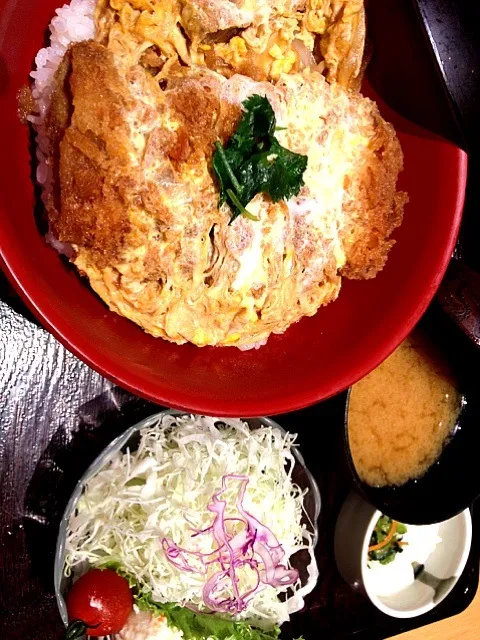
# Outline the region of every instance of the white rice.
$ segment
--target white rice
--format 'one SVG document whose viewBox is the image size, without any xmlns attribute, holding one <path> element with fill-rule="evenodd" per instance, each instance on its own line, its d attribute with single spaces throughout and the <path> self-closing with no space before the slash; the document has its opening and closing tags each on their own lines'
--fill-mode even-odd
<svg viewBox="0 0 480 640">
<path fill-rule="evenodd" d="M 50 105 L 54 74 L 58 68 L 62 59 L 71 43 L 92 39 L 95 34 L 94 11 L 95 13 L 96 0 L 72 0 L 70 4 L 56 10 L 56 14 L 50 25 L 50 46 L 40 50 L 35 59 L 36 69 L 30 74 L 34 81 L 32 87 L 32 93 L 37 109 L 37 113 L 28 117 L 37 132 L 36 140 L 37 146 L 36 152 L 38 163 L 36 177 L 38 182 L 43 188 L 43 198 L 49 193 L 51 181 L 51 168 L 48 162 L 48 140 L 45 134 L 44 125 L 44 119 Z"/>
</svg>

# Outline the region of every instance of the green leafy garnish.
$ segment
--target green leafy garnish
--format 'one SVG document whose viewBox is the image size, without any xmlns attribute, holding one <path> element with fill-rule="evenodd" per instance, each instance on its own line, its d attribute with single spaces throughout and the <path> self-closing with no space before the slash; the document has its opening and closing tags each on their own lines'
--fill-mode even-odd
<svg viewBox="0 0 480 640">
<path fill-rule="evenodd" d="M 368 558 L 373 561 L 378 561 L 384 565 L 388 564 L 394 560 L 397 553 L 402 553 L 403 547 L 402 536 L 407 532 L 407 528 L 404 524 L 397 522 L 386 516 L 382 515 L 378 520 L 370 540 Z"/>
<path fill-rule="evenodd" d="M 130 588 L 135 592 L 139 591 L 137 582 L 133 576 L 129 572 L 125 570 L 120 562 L 116 560 L 110 558 L 106 558 L 104 562 L 99 562 L 95 564 L 95 568 L 106 569 L 114 571 L 122 577 L 126 579 L 129 584 Z"/>
<path fill-rule="evenodd" d="M 280 631 L 278 627 L 268 631 L 256 628 L 244 622 L 237 622 L 221 618 L 214 615 L 198 613 L 186 608 L 171 603 L 161 604 L 154 602 L 149 594 L 141 594 L 135 597 L 136 603 L 140 610 L 148 611 L 155 615 L 164 615 L 167 619 L 169 626 L 180 629 L 183 633 L 183 640 L 203 640 L 208 637 L 214 640 L 275 640 L 279 638 Z"/>
<path fill-rule="evenodd" d="M 254 220 L 258 219 L 246 209 L 248 204 L 258 193 L 268 194 L 274 203 L 283 199 L 287 200 L 293 196 L 297 195 L 304 184 L 303 177 L 308 161 L 307 157 L 293 152 L 282 146 L 275 137 L 276 125 L 275 114 L 267 98 L 259 95 L 253 95 L 243 102 L 244 112 L 235 133 L 224 148 L 218 140 L 215 145 L 216 150 L 213 156 L 213 167 L 220 189 L 219 207 L 227 202 L 232 212 L 231 222 L 240 214 Z"/>
<path fill-rule="evenodd" d="M 134 594 L 135 603 L 141 611 L 147 611 L 156 616 L 162 615 L 166 617 L 168 625 L 173 628 L 177 628 L 183 631 L 183 640 L 203 640 L 207 638 L 214 640 L 278 640 L 280 635 L 280 628 L 276 626 L 269 630 L 259 629 L 244 622 L 229 620 L 210 614 L 197 612 L 173 603 L 158 603 L 153 600 L 151 593 L 143 590 L 129 573 L 121 567 L 121 563 L 114 560 L 108 560 L 101 566 L 115 571 L 127 580 Z M 303 640 L 302 637 L 295 640 Z"/>
</svg>

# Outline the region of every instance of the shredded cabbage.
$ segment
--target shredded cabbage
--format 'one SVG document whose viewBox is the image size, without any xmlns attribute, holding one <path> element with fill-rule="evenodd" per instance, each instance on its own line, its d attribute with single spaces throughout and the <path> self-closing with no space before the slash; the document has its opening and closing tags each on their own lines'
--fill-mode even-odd
<svg viewBox="0 0 480 640">
<path fill-rule="evenodd" d="M 161 541 L 167 539 L 181 547 L 204 554 L 214 552 L 216 543 L 212 536 L 191 535 L 212 526 L 212 512 L 207 509 L 213 495 L 222 488 L 222 478 L 232 473 L 248 477 L 243 503 L 245 510 L 270 530 L 281 544 L 284 555 L 282 563 L 291 568 L 290 559 L 298 550 L 307 549 L 311 558 L 307 583 L 302 586 L 299 579 L 292 587 L 263 584 L 248 602 L 248 606 L 234 617 L 264 627 L 280 624 L 289 619 L 289 615 L 303 607 L 303 596 L 314 588 L 318 575 L 313 550 L 313 532 L 302 522 L 303 502 L 307 490 L 301 490 L 291 478 L 295 459 L 292 453 L 296 436 L 265 426 L 252 430 L 242 420 L 189 416 L 163 415 L 150 427 L 142 429 L 138 450 L 117 454 L 111 462 L 90 480 L 71 520 L 66 545 L 66 575 L 86 562 L 95 567 L 117 562 L 154 601 L 187 605 L 205 611 L 202 593 L 206 577 L 198 573 L 183 571 L 170 562 Z M 226 486 L 223 496 L 227 504 L 225 517 L 235 518 L 238 489 L 233 482 Z M 249 590 L 248 577 L 239 572 L 240 590 Z M 282 603 L 278 597 L 281 593 L 289 593 Z"/>
</svg>

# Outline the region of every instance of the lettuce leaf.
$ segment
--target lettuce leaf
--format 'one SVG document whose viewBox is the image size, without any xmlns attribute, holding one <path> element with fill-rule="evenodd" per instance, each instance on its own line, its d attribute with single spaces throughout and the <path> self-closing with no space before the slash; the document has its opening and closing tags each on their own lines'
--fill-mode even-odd
<svg viewBox="0 0 480 640">
<path fill-rule="evenodd" d="M 280 633 L 279 626 L 269 631 L 258 629 L 246 623 L 229 620 L 209 614 L 197 613 L 189 609 L 172 603 L 162 604 L 154 602 L 149 594 L 142 593 L 135 597 L 135 601 L 140 610 L 148 611 L 155 615 L 164 615 L 167 619 L 169 626 L 178 628 L 182 631 L 184 640 L 204 640 L 208 638 L 215 640 L 278 640 Z"/>
</svg>

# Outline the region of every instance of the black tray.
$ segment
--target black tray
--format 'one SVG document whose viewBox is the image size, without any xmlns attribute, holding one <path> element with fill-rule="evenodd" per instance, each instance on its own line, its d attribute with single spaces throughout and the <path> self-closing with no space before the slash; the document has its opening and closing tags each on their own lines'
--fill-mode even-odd
<svg viewBox="0 0 480 640">
<path fill-rule="evenodd" d="M 64 635 L 54 598 L 53 583 L 54 550 L 59 521 L 68 499 L 83 471 L 106 445 L 126 428 L 159 408 L 116 387 L 81 363 L 35 323 L 0 274 L 0 357 L 0 639 L 5 640 L 60 640 Z M 332 539 L 336 516 L 349 488 L 349 477 L 341 472 L 339 442 L 343 419 L 344 395 L 303 411 L 276 417 L 281 425 L 300 434 L 300 444 L 308 466 L 316 476 L 322 495 L 318 558 L 321 578 L 315 592 L 309 596 L 306 610 L 295 616 L 290 626 L 283 631 L 286 640 L 302 633 L 307 640 L 322 638 L 354 638 L 360 640 L 379 640 L 457 614 L 470 604 L 478 587 L 480 548 L 480 508 L 474 510 L 473 546 L 465 571 L 452 593 L 431 613 L 409 620 L 396 620 L 378 612 L 363 595 L 353 592 L 343 581 L 335 568 Z M 463 139 L 448 101 L 415 8 L 416 0 L 369 0 L 368 7 L 373 56 L 369 71 L 370 82 L 388 103 L 403 115 L 423 126 L 461 144 Z M 449 23 L 448 11 L 454 4 L 460 16 L 471 7 L 471 0 L 419 0 L 426 21 L 434 5 L 436 13 L 444 6 L 445 25 Z M 455 84 L 455 74 L 449 73 L 448 90 L 453 99 L 462 93 L 461 111 L 466 114 L 468 98 L 460 91 L 461 79 Z M 478 187 L 469 190 L 469 210 L 476 210 L 480 201 Z M 439 48 L 439 57 L 451 55 L 453 44 Z M 382 50 L 382 58 L 374 54 Z"/>
</svg>

